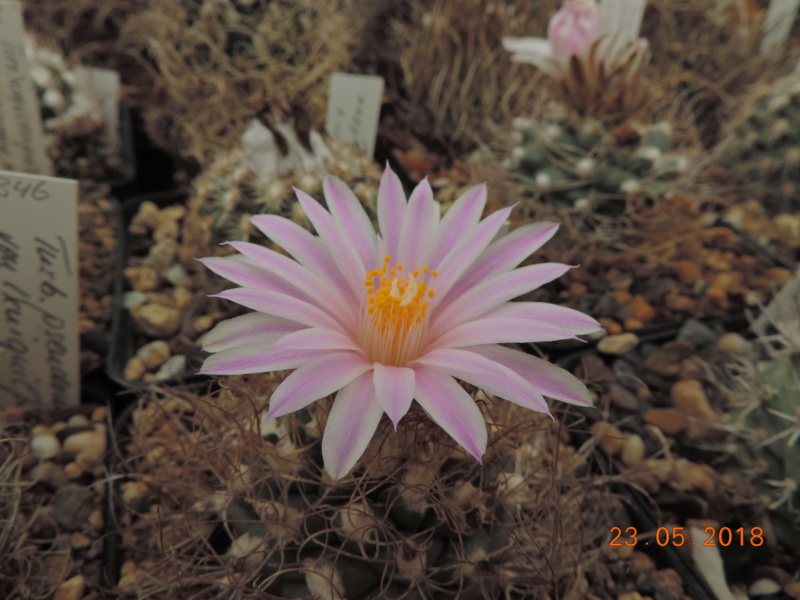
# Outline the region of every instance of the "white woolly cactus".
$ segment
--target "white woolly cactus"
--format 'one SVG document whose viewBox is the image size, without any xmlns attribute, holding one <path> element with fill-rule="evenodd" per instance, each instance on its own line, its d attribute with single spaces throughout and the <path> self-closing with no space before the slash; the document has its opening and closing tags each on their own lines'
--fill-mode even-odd
<svg viewBox="0 0 800 600">
<path fill-rule="evenodd" d="M 624 124 L 608 132 L 597 120 L 586 120 L 576 125 L 565 118 L 539 126 L 529 119 L 518 119 L 514 122 L 517 145 L 512 152 L 510 165 L 519 176 L 520 183 L 535 196 L 554 203 L 579 208 L 601 209 L 606 211 L 624 208 L 626 197 L 643 196 L 657 200 L 669 196 L 673 191 L 675 181 L 689 170 L 690 161 L 687 155 L 670 152 L 672 138 L 670 125 L 664 122 L 648 126 Z"/>
<path fill-rule="evenodd" d="M 323 139 L 315 130 L 307 136 L 297 132 L 291 124 L 281 122 L 270 131 L 255 120 L 243 136 L 240 145 L 211 164 L 195 181 L 190 206 L 195 211 L 210 216 L 218 239 L 223 240 L 249 240 L 257 231 L 250 223 L 250 216 L 262 214 L 273 214 L 287 217 L 305 227 L 309 227 L 308 219 L 292 193 L 292 187 L 308 190 L 313 195 L 321 194 L 323 177 L 329 173 L 338 176 L 350 186 L 374 221 L 375 213 L 374 201 L 381 174 L 380 168 L 359 149 L 351 145 Z"/>
</svg>

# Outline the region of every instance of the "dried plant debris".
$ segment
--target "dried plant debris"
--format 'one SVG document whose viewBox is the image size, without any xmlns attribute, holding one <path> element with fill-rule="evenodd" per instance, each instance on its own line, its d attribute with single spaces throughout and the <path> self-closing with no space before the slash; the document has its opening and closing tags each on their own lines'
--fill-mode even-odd
<svg viewBox="0 0 800 600">
<path fill-rule="evenodd" d="M 311 125 L 323 125 L 330 72 L 348 70 L 359 29 L 360 11 L 353 11 L 344 0 L 324 0 L 231 2 L 227 0 L 151 0 L 146 11 L 137 13 L 127 20 L 120 34 L 119 51 L 135 59 L 137 69 L 136 80 L 123 81 L 129 88 L 131 102 L 140 109 L 147 131 L 154 140 L 174 155 L 207 166 L 217 154 L 231 149 L 255 114 L 263 107 L 300 102 L 305 103 Z"/>
<path fill-rule="evenodd" d="M 61 55 L 28 40 L 26 48 L 31 68 L 31 77 L 36 87 L 50 157 L 53 161 L 56 175 L 65 178 L 104 180 L 118 178 L 124 173 L 125 167 L 122 163 L 119 130 L 110 131 L 119 127 L 118 115 L 109 115 L 103 100 L 103 96 L 87 70 L 81 67 L 68 67 Z"/>
<path fill-rule="evenodd" d="M 86 373 L 101 365 L 108 351 L 111 316 L 113 308 L 113 286 L 118 257 L 119 216 L 117 206 L 110 198 L 110 189 L 106 186 L 81 181 L 78 209 L 78 250 L 80 265 L 80 299 L 79 332 L 81 336 L 81 372 Z"/>
<path fill-rule="evenodd" d="M 680 323 L 687 318 L 723 317 L 743 308 L 766 303 L 791 276 L 791 271 L 776 264 L 730 229 L 705 225 L 703 215 L 687 198 L 666 199 L 654 206 L 632 202 L 623 216 L 610 219 L 587 213 L 561 213 L 552 219 L 562 221 L 562 231 L 543 252 L 548 258 L 582 266 L 571 270 L 556 284 L 535 293 L 537 299 L 548 301 L 555 294 L 567 305 L 593 315 L 612 333 Z"/>
<path fill-rule="evenodd" d="M 512 63 L 509 54 L 502 49 L 502 37 L 531 34 L 542 17 L 543 7 L 538 4 L 498 2 L 494 0 L 477 0 L 467 5 L 458 1 L 405 0 L 387 4 L 385 33 L 376 55 L 388 75 L 387 91 L 395 118 L 383 124 L 381 132 L 399 148 L 408 148 L 414 136 L 432 148 L 440 148 L 452 156 L 463 155 L 483 145 L 505 144 L 512 118 L 526 112 L 534 100 L 540 87 L 541 76 L 532 74 L 529 66 Z"/>
<path fill-rule="evenodd" d="M 220 380 L 221 390 L 200 398 L 188 390 L 152 391 L 133 415 L 129 442 L 124 442 L 119 500 L 124 552 L 120 589 L 158 598 L 174 597 L 215 598 L 261 592 L 286 597 L 355 598 L 474 598 L 517 597 L 539 593 L 581 599 L 589 591 L 603 598 L 633 586 L 629 567 L 612 575 L 600 562 L 608 552 L 605 542 L 606 526 L 621 509 L 600 486 L 591 485 L 585 452 L 560 444 L 558 432 L 549 420 L 477 393 L 490 422 L 490 445 L 482 465 L 468 457 L 419 411 L 412 411 L 395 433 L 387 420 L 353 473 L 335 484 L 323 473 L 319 440 L 327 412 L 323 402 L 293 415 L 267 421 L 264 404 L 282 377 L 258 375 Z"/>
<path fill-rule="evenodd" d="M 17 408 L 0 413 L 0 574 L 0 596 L 9 600 L 56 598 L 60 599 L 83 599 L 84 592 L 97 594 L 103 587 L 103 507 L 105 468 L 103 462 L 106 449 L 106 410 L 101 406 L 88 414 L 76 414 L 64 420 Z"/>
</svg>

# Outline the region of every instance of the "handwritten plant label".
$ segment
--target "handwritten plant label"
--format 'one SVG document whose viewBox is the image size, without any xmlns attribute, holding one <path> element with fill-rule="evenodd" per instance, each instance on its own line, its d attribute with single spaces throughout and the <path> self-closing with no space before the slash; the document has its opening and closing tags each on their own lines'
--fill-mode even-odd
<svg viewBox="0 0 800 600">
<path fill-rule="evenodd" d="M 335 73 L 331 76 L 326 123 L 326 129 L 333 139 L 346 143 L 350 143 L 364 150 L 368 156 L 372 156 L 375 148 L 384 82 L 381 77 L 376 76 Z"/>
<path fill-rule="evenodd" d="M 638 37 L 644 15 L 646 0 L 601 0 L 600 6 L 601 26 L 603 33 L 619 35 L 619 44 L 623 44 L 628 41 Z"/>
<path fill-rule="evenodd" d="M 772 0 L 767 10 L 763 25 L 762 36 L 760 51 L 761 55 L 768 55 L 781 49 L 786 43 L 797 15 L 800 0 Z"/>
<path fill-rule="evenodd" d="M 49 175 L 53 173 L 52 163 L 47 156 L 39 105 L 34 85 L 29 73 L 29 66 L 25 51 L 24 32 L 20 3 L 0 0 L 0 169 L 34 174 Z"/>
<path fill-rule="evenodd" d="M 12 405 L 59 407 L 78 405 L 79 401 L 78 268 L 77 245 L 77 182 L 45 176 L 34 176 L 0 170 L 0 315 L 0 407 Z"/>
</svg>

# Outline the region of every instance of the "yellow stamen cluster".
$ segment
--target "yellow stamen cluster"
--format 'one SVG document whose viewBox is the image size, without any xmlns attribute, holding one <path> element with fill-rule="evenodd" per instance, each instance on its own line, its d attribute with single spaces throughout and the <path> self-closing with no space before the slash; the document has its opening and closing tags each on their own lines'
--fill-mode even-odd
<svg viewBox="0 0 800 600">
<path fill-rule="evenodd" d="M 374 269 L 366 274 L 364 284 L 366 288 L 367 301 L 365 318 L 360 331 L 360 343 L 371 361 L 389 365 L 401 366 L 417 357 L 424 343 L 427 330 L 427 316 L 428 299 L 434 297 L 434 290 L 430 289 L 424 281 L 417 281 L 418 277 L 427 275 L 429 271 L 427 266 L 414 270 L 407 277 L 403 276 L 403 266 L 398 263 L 391 267 L 391 257 L 386 255 L 383 266 L 379 269 Z M 433 269 L 429 274 L 435 278 L 439 274 Z M 377 287 L 374 281 L 378 278 Z"/>
</svg>

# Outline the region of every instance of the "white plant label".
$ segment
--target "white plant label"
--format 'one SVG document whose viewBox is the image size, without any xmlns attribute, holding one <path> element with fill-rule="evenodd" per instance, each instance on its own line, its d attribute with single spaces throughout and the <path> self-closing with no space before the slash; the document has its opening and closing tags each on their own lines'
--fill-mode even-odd
<svg viewBox="0 0 800 600">
<path fill-rule="evenodd" d="M 767 55 L 781 49 L 786 43 L 797 15 L 800 0 L 772 0 L 767 10 L 763 25 L 762 36 L 760 51 L 761 55 Z"/>
<path fill-rule="evenodd" d="M 120 83 L 119 74 L 115 71 L 104 69 L 84 67 L 78 67 L 73 70 L 77 76 L 76 89 L 81 90 L 86 90 L 88 95 L 99 105 L 101 113 L 108 126 L 107 132 L 108 140 L 108 146 L 116 151 L 121 147 L 119 116 L 120 106 L 119 102 L 120 90 Z"/>
<path fill-rule="evenodd" d="M 331 78 L 329 93 L 326 123 L 326 129 L 333 139 L 346 143 L 350 143 L 362 149 L 369 157 L 373 156 L 376 142 L 379 118 L 384 86 L 384 79 L 377 76 L 334 73 Z"/>
<path fill-rule="evenodd" d="M 619 45 L 638 37 L 644 15 L 646 0 L 601 0 L 600 6 L 601 26 L 602 32 L 608 34 L 615 34 L 619 36 Z"/>
<path fill-rule="evenodd" d="M 0 0 L 0 169 L 4 170 L 43 175 L 52 175 L 53 167 L 46 150 L 38 99 L 33 82 L 30 77 L 29 65 L 25 51 L 25 39 L 20 3 Z"/>
<path fill-rule="evenodd" d="M 76 181 L 0 170 L 0 315 L 0 406 L 55 407 L 76 406 L 80 400 L 79 377 L 80 373 L 78 320 L 79 306 L 77 239 L 77 202 L 78 186 Z"/>
</svg>

